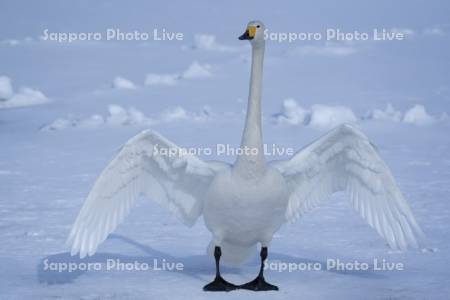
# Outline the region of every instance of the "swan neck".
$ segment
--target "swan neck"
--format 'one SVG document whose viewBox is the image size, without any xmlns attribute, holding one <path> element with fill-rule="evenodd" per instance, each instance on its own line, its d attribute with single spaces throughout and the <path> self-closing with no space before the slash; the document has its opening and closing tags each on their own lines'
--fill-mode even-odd
<svg viewBox="0 0 450 300">
<path fill-rule="evenodd" d="M 262 85 L 263 71 L 264 49 L 264 45 L 260 45 L 252 47 L 252 59 L 250 83 L 246 120 L 246 121 L 241 144 L 241 149 L 243 149 L 243 154 L 238 157 L 236 166 L 239 168 L 243 168 L 250 172 L 262 172 L 265 168 L 265 161 L 263 144 L 262 139 L 262 126 L 261 101 Z"/>
</svg>

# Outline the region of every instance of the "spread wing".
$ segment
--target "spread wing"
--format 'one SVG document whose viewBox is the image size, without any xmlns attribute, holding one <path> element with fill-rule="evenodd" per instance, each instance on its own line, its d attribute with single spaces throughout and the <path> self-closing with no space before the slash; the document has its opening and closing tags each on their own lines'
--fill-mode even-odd
<svg viewBox="0 0 450 300">
<path fill-rule="evenodd" d="M 188 226 L 192 226 L 201 214 L 203 205 L 203 197 L 210 182 L 216 173 L 227 165 L 217 162 L 205 162 L 192 155 L 187 155 L 183 150 L 153 131 L 148 130 L 142 132 L 131 139 L 124 145 L 116 156 L 103 171 L 97 180 L 84 203 L 74 224 L 66 244 L 71 248 L 72 256 L 79 252 L 81 258 L 94 254 L 99 244 L 103 242 L 112 231 L 122 222 L 138 196 L 142 194 L 149 198 L 166 207 Z"/>
<path fill-rule="evenodd" d="M 300 151 L 288 161 L 275 162 L 274 166 L 282 173 L 289 187 L 290 196 L 286 216 L 287 220 L 294 221 L 333 193 L 339 191 L 347 191 L 354 208 L 388 243 L 392 249 L 405 249 L 409 246 L 418 247 L 417 237 L 423 237 L 423 233 L 417 223 L 409 206 L 398 187 L 390 171 L 366 136 L 350 125 L 342 125 L 328 133 Z"/>
</svg>

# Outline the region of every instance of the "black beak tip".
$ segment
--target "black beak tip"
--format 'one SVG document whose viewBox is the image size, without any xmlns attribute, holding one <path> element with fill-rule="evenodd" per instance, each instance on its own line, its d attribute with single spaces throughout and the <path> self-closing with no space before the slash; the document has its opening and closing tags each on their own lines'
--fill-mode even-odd
<svg viewBox="0 0 450 300">
<path fill-rule="evenodd" d="M 238 39 L 241 40 L 251 40 L 252 38 L 252 36 L 251 38 L 247 29 Z"/>
</svg>

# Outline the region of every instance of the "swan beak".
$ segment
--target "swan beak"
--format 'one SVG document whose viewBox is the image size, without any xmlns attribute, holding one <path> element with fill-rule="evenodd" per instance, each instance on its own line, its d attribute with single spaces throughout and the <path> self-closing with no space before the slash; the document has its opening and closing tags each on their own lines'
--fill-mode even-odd
<svg viewBox="0 0 450 300">
<path fill-rule="evenodd" d="M 253 39 L 256 33 L 256 27 L 254 26 L 249 26 L 245 32 L 239 37 L 239 40 L 249 40 Z"/>
</svg>

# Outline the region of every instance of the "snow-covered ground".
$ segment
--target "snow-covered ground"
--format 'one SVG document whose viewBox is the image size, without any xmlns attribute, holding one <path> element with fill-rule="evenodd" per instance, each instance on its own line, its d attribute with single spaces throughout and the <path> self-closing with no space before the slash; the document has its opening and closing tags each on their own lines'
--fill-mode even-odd
<svg viewBox="0 0 450 300">
<path fill-rule="evenodd" d="M 99 1 L 73 3 L 19 3 L 2 4 L 0 12 L 0 111 L 0 299 L 182 299 L 262 298 L 273 299 L 447 299 L 449 294 L 450 262 L 450 143 L 449 28 L 447 24 L 449 6 L 438 1 L 421 3 L 406 13 L 403 8 L 410 3 L 384 1 L 365 7 L 345 0 L 337 8 L 334 3 L 269 5 L 254 1 L 234 5 L 199 2 L 198 10 L 183 1 L 156 4 L 141 2 L 128 6 Z M 211 236 L 200 219 L 193 228 L 187 228 L 168 212 L 147 199 L 140 199 L 125 221 L 93 257 L 83 260 L 69 256 L 64 244 L 72 224 L 96 177 L 126 140 L 145 128 L 152 128 L 179 145 L 187 147 L 214 147 L 218 144 L 239 145 L 243 125 L 248 85 L 250 47 L 236 38 L 243 31 L 248 19 L 261 18 L 272 31 L 321 31 L 329 27 L 365 31 L 377 26 L 404 32 L 411 37 L 405 41 L 341 43 L 305 42 L 285 43 L 267 42 L 263 99 L 265 144 L 298 149 L 341 122 L 354 122 L 370 137 L 391 169 L 428 238 L 423 249 L 395 253 L 351 209 L 344 194 L 336 195 L 295 224 L 286 225 L 277 233 L 269 250 L 270 269 L 266 271 L 266 279 L 280 287 L 280 292 L 255 293 L 246 291 L 216 294 L 204 293 L 201 288 L 213 278 L 214 260 L 204 252 Z M 184 33 L 184 41 L 146 42 L 115 42 L 111 41 L 60 43 L 40 40 L 43 31 L 101 31 L 110 27 L 126 30 L 163 28 Z M 153 265 L 155 258 L 158 263 L 182 263 L 183 271 L 155 270 L 106 270 L 107 260 Z M 234 283 L 244 283 L 256 275 L 259 263 L 256 259 L 238 268 L 224 268 L 224 276 Z M 60 272 L 46 268 L 57 263 L 100 263 L 100 270 Z M 369 270 L 327 270 L 329 260 L 369 263 Z M 281 272 L 274 267 L 289 264 L 314 266 L 322 270 Z M 374 270 L 373 261 L 403 264 L 404 270 Z M 233 161 L 233 157 L 214 156 L 201 158 Z"/>
</svg>

